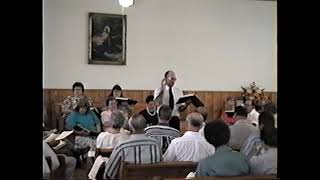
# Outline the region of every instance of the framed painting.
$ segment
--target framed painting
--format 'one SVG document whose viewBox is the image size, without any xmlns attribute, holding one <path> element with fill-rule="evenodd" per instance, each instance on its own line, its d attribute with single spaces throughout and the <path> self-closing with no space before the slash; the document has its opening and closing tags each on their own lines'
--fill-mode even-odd
<svg viewBox="0 0 320 180">
<path fill-rule="evenodd" d="M 88 63 L 91 64 L 121 65 L 126 65 L 126 15 L 109 14 L 95 13 L 89 13 L 89 52 Z"/>
</svg>

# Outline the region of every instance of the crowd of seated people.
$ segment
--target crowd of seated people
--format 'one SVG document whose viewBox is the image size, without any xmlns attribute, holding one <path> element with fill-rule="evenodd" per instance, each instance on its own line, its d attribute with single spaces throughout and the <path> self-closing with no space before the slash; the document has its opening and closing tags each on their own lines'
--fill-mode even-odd
<svg viewBox="0 0 320 180">
<path fill-rule="evenodd" d="M 146 108 L 139 112 L 133 112 L 133 108 L 125 102 L 118 102 L 115 97 L 123 97 L 120 85 L 115 85 L 106 100 L 106 107 L 102 108 L 101 119 L 89 108 L 94 106 L 91 98 L 84 95 L 84 88 L 82 83 L 76 82 L 73 87 L 74 96 L 70 96 L 63 102 L 62 107 L 67 130 L 73 130 L 75 135 L 74 143 L 68 141 L 68 150 L 62 153 L 68 157 L 68 169 L 66 173 L 66 178 L 71 178 L 75 167 L 73 158 L 78 159 L 79 154 L 86 154 L 90 148 L 94 146 L 96 150 L 106 148 L 112 149 L 110 157 L 97 156 L 88 176 L 91 179 L 95 179 L 102 166 L 103 178 L 112 179 L 119 177 L 121 161 L 136 164 L 151 164 L 163 161 L 169 162 L 186 161 L 198 162 L 197 168 L 195 172 L 196 176 L 224 176 L 263 175 L 277 174 L 277 146 L 276 107 L 272 102 L 263 105 L 247 100 L 240 106 L 235 106 L 233 97 L 228 97 L 225 102 L 225 107 L 221 116 L 217 119 L 208 118 L 208 109 L 202 105 L 186 116 L 187 132 L 180 132 L 180 126 L 175 126 L 177 119 L 180 124 L 180 114 L 191 102 L 185 103 L 180 106 L 176 105 L 177 97 L 172 100 L 172 95 L 182 96 L 181 92 L 173 87 L 176 77 L 174 71 L 167 71 L 161 88 L 156 91 L 155 96 L 151 95 L 146 98 Z M 80 126 L 86 130 L 76 129 Z M 43 173 L 48 176 L 49 170 Z M 53 167 L 57 167 L 57 162 Z"/>
</svg>

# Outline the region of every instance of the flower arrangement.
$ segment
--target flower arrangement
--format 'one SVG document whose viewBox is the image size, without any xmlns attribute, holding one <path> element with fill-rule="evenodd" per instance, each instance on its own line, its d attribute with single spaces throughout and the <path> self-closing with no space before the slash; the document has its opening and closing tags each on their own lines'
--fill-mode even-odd
<svg viewBox="0 0 320 180">
<path fill-rule="evenodd" d="M 264 92 L 265 88 L 261 89 L 257 86 L 255 82 L 252 82 L 249 86 L 245 87 L 241 87 L 243 91 L 241 95 L 244 99 L 248 99 L 256 101 L 264 101 L 269 99 L 269 97 L 265 96 Z"/>
</svg>

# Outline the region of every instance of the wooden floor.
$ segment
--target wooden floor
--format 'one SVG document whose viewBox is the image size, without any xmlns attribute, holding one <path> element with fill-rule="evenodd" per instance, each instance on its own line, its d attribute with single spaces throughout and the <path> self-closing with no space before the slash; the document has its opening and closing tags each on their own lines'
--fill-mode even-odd
<svg viewBox="0 0 320 180">
<path fill-rule="evenodd" d="M 81 163 L 79 168 L 78 166 L 77 168 L 76 168 L 73 176 L 75 180 L 79 179 L 80 180 L 84 179 L 88 179 L 88 174 L 93 164 L 93 163 L 90 158 L 87 158 L 87 160 Z"/>
</svg>

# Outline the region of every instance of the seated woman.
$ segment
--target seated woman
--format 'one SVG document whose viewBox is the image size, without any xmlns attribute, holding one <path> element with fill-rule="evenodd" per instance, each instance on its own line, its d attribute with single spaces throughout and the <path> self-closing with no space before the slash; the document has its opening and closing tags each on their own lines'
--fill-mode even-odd
<svg viewBox="0 0 320 180">
<path fill-rule="evenodd" d="M 96 145 L 96 152 L 97 152 L 101 153 L 101 149 L 106 149 L 104 148 L 113 149 L 118 144 L 128 139 L 129 137 L 128 133 L 122 132 L 120 131 L 123 126 L 126 119 L 126 118 L 121 111 L 117 110 L 116 110 L 111 113 L 110 119 L 112 123 L 112 126 L 107 128 L 107 131 L 103 132 L 100 133 L 97 138 Z M 88 175 L 89 179 L 96 179 L 96 177 L 98 173 L 100 168 L 103 164 L 108 158 L 103 157 L 101 157 L 106 155 L 104 155 L 100 156 L 98 156 L 93 165 Z M 110 152 L 109 156 L 112 153 Z"/>
<path fill-rule="evenodd" d="M 117 97 L 123 97 L 122 90 L 122 88 L 117 84 L 115 85 L 114 85 L 111 92 L 108 96 L 108 97 L 112 96 L 116 98 Z"/>
<path fill-rule="evenodd" d="M 88 146 L 93 147 L 95 143 L 96 136 L 93 136 L 101 132 L 101 123 L 100 121 L 95 114 L 90 110 L 90 106 L 88 101 L 84 99 L 81 99 L 75 109 L 75 111 L 70 114 L 67 119 L 67 125 L 68 129 L 73 129 L 75 134 L 76 134 L 75 141 L 75 147 L 83 148 L 84 147 Z M 84 130 L 77 130 L 80 125 Z"/>
<path fill-rule="evenodd" d="M 277 130 L 275 127 L 275 122 L 273 114 L 267 111 L 266 112 L 262 112 L 259 117 L 260 139 L 264 142 L 259 150 L 255 156 L 254 154 L 250 160 L 251 172 L 251 173 L 255 175 L 270 175 L 277 174 Z"/>
<path fill-rule="evenodd" d="M 98 135 L 96 143 L 96 148 L 112 148 L 116 146 L 120 137 L 120 130 L 124 124 L 125 118 L 123 114 L 118 110 L 116 110 L 111 113 L 110 118 L 111 126 L 106 128 L 106 132 L 102 132 Z"/>
<path fill-rule="evenodd" d="M 229 97 L 228 97 L 225 102 L 224 105 L 224 110 L 223 110 L 221 115 L 221 119 L 223 119 L 228 126 L 233 125 L 236 121 L 236 120 L 233 115 L 234 115 L 235 106 L 235 102 L 233 98 Z"/>
<path fill-rule="evenodd" d="M 89 105 L 89 107 L 92 107 L 93 103 L 91 98 L 84 95 L 84 85 L 80 82 L 75 82 L 72 87 L 73 92 L 73 96 L 68 96 L 63 102 L 61 106 L 62 106 L 62 118 L 65 119 L 66 119 L 68 115 L 69 115 L 74 111 L 78 104 L 80 100 L 80 99 L 84 99 L 88 101 Z"/>
<path fill-rule="evenodd" d="M 106 133 L 107 129 L 108 128 L 112 126 L 111 118 L 110 117 L 112 112 L 116 110 L 117 108 L 117 102 L 115 98 L 116 97 L 110 96 L 106 99 L 106 105 L 107 109 L 101 113 L 101 120 L 103 128 L 103 132 L 104 130 Z"/>
<path fill-rule="evenodd" d="M 138 113 L 142 115 L 143 115 L 147 122 L 147 126 L 156 125 L 157 125 L 159 120 L 158 119 L 157 111 L 155 102 L 154 101 L 154 96 L 152 95 L 150 95 L 147 97 L 145 102 L 148 104 L 146 108 L 140 112 Z"/>
</svg>

